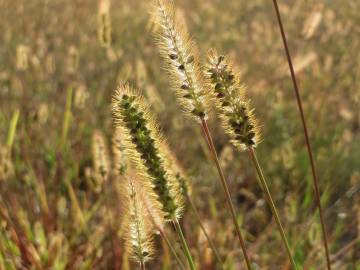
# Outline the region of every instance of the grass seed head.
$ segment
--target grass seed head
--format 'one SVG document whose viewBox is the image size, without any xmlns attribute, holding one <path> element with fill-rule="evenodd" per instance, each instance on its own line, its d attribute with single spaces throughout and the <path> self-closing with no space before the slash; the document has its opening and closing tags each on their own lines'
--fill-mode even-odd
<svg viewBox="0 0 360 270">
<path fill-rule="evenodd" d="M 16 66 L 18 70 L 23 70 L 21 71 L 27 70 L 27 69 L 29 65 L 29 54 L 30 50 L 29 47 L 22 44 L 21 44 L 17 46 L 16 53 Z"/>
<path fill-rule="evenodd" d="M 245 96 L 246 87 L 240 84 L 239 75 L 235 72 L 233 67 L 226 57 L 217 53 L 217 52 L 213 50 L 209 52 L 208 61 L 208 69 L 207 75 L 216 98 L 216 105 L 226 131 L 229 135 L 233 144 L 240 150 L 244 150 L 250 147 L 256 147 L 260 140 L 259 128 L 251 107 Z"/>
<path fill-rule="evenodd" d="M 125 209 L 124 216 L 125 231 L 124 236 L 127 251 L 131 258 L 132 258 L 139 263 L 144 263 L 148 261 L 152 258 L 154 252 L 152 234 L 154 229 L 148 215 L 148 213 L 144 207 L 138 192 L 137 186 L 135 184 L 136 179 L 133 178 L 133 175 L 129 175 L 123 183 L 124 208 Z"/>
<path fill-rule="evenodd" d="M 11 154 L 10 149 L 6 146 L 1 146 L 0 144 L 0 182 L 8 179 L 14 174 L 14 170 L 13 163 L 11 158 Z"/>
<path fill-rule="evenodd" d="M 208 96 L 206 94 L 204 86 L 204 81 L 199 62 L 197 51 L 193 42 L 190 38 L 187 32 L 185 23 L 175 19 L 175 11 L 171 1 L 158 0 L 155 5 L 153 18 L 155 19 L 157 41 L 161 54 L 165 60 L 167 70 L 174 90 L 185 112 L 197 119 L 206 117 L 207 111 Z"/>
<path fill-rule="evenodd" d="M 100 130 L 95 130 L 93 134 L 92 143 L 92 149 L 93 157 L 94 169 L 96 174 L 96 178 L 98 178 L 98 182 L 101 183 L 107 181 L 109 177 L 110 171 L 110 158 L 109 156 L 107 147 L 106 140 L 103 134 Z"/>
<path fill-rule="evenodd" d="M 124 133 L 124 143 L 129 152 L 129 157 L 137 170 L 143 174 L 143 178 L 147 181 L 156 195 L 158 200 L 162 206 L 162 210 L 165 214 L 165 218 L 169 220 L 180 216 L 182 205 L 181 195 L 178 189 L 175 177 L 170 169 L 171 165 L 166 154 L 161 151 L 161 146 L 165 143 L 159 129 L 149 111 L 142 97 L 127 85 L 122 85 L 116 91 L 113 97 L 113 114 L 115 126 L 123 129 Z"/>
<path fill-rule="evenodd" d="M 127 150 L 124 141 L 124 131 L 121 127 L 117 127 L 114 133 L 112 147 L 113 145 L 114 166 L 115 173 L 119 175 L 125 175 L 127 171 L 130 167 L 130 159 L 129 161 Z"/>
<path fill-rule="evenodd" d="M 110 7 L 110 1 L 108 0 L 101 0 L 99 5 L 98 20 L 98 38 L 101 45 L 101 46 L 105 47 L 109 47 L 111 44 L 111 28 Z"/>
</svg>

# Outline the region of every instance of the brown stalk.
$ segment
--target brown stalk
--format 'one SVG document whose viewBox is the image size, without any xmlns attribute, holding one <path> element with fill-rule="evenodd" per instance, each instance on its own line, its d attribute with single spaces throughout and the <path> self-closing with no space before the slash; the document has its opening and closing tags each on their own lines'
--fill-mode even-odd
<svg viewBox="0 0 360 270">
<path fill-rule="evenodd" d="M 244 256 L 245 261 L 248 269 L 250 270 L 252 269 L 249 257 L 247 253 L 244 240 L 237 220 L 234 206 L 232 202 L 231 196 L 223 171 L 221 167 L 213 141 L 212 137 L 207 124 L 206 120 L 203 118 L 201 118 L 201 125 L 208 143 L 209 147 L 211 153 L 217 168 L 221 181 L 222 186 L 225 192 L 226 198 L 226 200 L 230 209 L 231 214 L 233 221 L 235 225 L 236 231 Z"/>
<path fill-rule="evenodd" d="M 324 245 L 327 263 L 328 270 L 331 270 L 331 266 L 329 250 L 325 223 L 324 221 L 323 212 L 321 204 L 319 186 L 319 182 L 317 174 L 315 167 L 315 163 L 313 157 L 312 148 L 310 142 L 307 126 L 302 105 L 302 103 L 299 91 L 295 73 L 292 61 L 290 54 L 286 37 L 278 5 L 277 0 L 273 0 L 273 2 L 281 34 L 285 51 L 290 71 L 294 89 L 302 123 L 306 144 L 308 154 L 310 162 L 312 173 L 313 183 L 320 219 L 322 229 Z"/>
</svg>

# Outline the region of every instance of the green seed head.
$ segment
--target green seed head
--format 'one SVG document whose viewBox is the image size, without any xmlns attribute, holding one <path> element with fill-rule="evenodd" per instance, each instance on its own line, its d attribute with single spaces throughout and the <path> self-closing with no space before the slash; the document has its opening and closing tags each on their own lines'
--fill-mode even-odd
<svg viewBox="0 0 360 270">
<path fill-rule="evenodd" d="M 117 89 L 113 98 L 113 113 L 116 126 L 120 126 L 124 131 L 126 137 L 124 141 L 125 145 L 129 149 L 130 157 L 138 171 L 144 174 L 144 179 L 150 179 L 150 183 L 153 191 L 157 195 L 157 199 L 161 204 L 166 219 L 172 219 L 179 216 L 181 209 L 181 201 L 175 178 L 170 168 L 170 162 L 161 150 L 163 142 L 159 129 L 152 118 L 146 105 L 141 97 L 127 86 L 122 86 Z"/>
<path fill-rule="evenodd" d="M 260 140 L 259 130 L 254 116 L 253 111 L 245 97 L 245 86 L 241 85 L 239 81 L 239 76 L 233 71 L 233 67 L 223 55 L 219 55 L 214 51 L 210 51 L 208 59 L 208 78 L 212 87 L 213 93 L 216 99 L 216 104 L 224 126 L 227 133 L 230 135 L 232 143 L 239 149 L 243 150 L 249 147 L 256 147 Z"/>
</svg>

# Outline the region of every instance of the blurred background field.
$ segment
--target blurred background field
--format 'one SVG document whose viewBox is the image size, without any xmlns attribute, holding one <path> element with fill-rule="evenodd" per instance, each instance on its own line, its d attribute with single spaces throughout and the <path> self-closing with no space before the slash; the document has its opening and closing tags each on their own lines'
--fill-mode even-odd
<svg viewBox="0 0 360 270">
<path fill-rule="evenodd" d="M 112 179 L 110 185 L 113 232 L 107 229 L 107 214 L 103 207 L 104 192 L 99 191 L 94 180 L 92 167 L 91 140 L 94 130 L 99 129 L 106 135 L 109 146 L 112 138 L 111 96 L 120 81 L 126 80 L 141 90 L 153 108 L 172 149 L 192 180 L 192 197 L 211 236 L 216 243 L 228 269 L 241 269 L 241 252 L 234 238 L 233 229 L 214 166 L 207 158 L 208 153 L 199 128 L 182 114 L 172 92 L 154 41 L 148 1 L 112 0 L 109 10 L 111 46 L 103 46 L 99 40 L 99 22 L 102 10 L 101 2 L 93 0 L 12 0 L 0 0 L 0 269 L 115 269 L 112 250 L 113 239 L 118 247 L 120 262 L 119 269 L 134 269 L 122 249 L 120 202 L 116 194 L 117 179 Z M 321 185 L 323 203 L 334 269 L 359 270 L 360 244 L 360 108 L 360 0 L 294 1 L 280 0 L 280 6 L 300 86 Z M 199 46 L 202 57 L 211 47 L 230 55 L 238 65 L 262 128 L 263 141 L 257 149 L 285 226 L 298 263 L 304 269 L 325 269 L 321 232 L 313 194 L 311 174 L 299 116 L 273 7 L 270 0 L 184 0 L 176 1 L 177 15 L 186 20 L 190 33 Z M 262 269 L 290 269 L 269 211 L 246 153 L 235 152 L 214 115 L 209 121 L 222 164 L 225 169 L 253 261 Z M 216 269 L 214 257 L 189 208 L 181 221 L 199 269 Z M 157 253 L 149 269 L 174 269 L 175 263 L 166 247 L 158 238 L 156 242 Z M 19 118 L 12 146 L 6 145 L 12 120 L 19 110 Z M 169 228 L 169 238 L 176 239 Z"/>
</svg>

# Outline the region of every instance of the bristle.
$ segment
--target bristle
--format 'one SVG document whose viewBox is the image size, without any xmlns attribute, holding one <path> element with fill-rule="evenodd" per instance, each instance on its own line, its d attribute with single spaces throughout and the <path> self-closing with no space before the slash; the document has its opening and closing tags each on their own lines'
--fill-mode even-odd
<svg viewBox="0 0 360 270">
<path fill-rule="evenodd" d="M 124 238 L 126 246 L 126 249 L 129 254 L 136 262 L 140 263 L 144 263 L 150 260 L 154 252 L 152 237 L 153 227 L 151 223 L 147 212 L 144 208 L 140 199 L 138 192 L 134 183 L 137 179 L 133 179 L 133 176 L 128 176 L 123 184 L 123 193 L 125 206 L 124 207 L 125 211 L 124 212 L 125 231 Z"/>
<path fill-rule="evenodd" d="M 168 160 L 170 161 L 171 170 L 173 171 L 173 175 L 175 176 L 178 187 L 179 190 L 183 198 L 182 199 L 185 200 L 184 198 L 185 198 L 189 195 L 191 195 L 191 185 L 190 185 L 188 176 L 185 173 L 180 163 L 174 154 L 166 144 L 162 144 L 162 151 L 168 156 Z"/>
<path fill-rule="evenodd" d="M 172 2 L 168 1 L 158 0 L 156 3 L 154 14 L 157 32 L 157 41 L 161 54 L 165 60 L 173 88 L 185 112 L 199 120 L 199 118 L 205 118 L 207 114 L 207 97 L 204 86 L 204 82 L 195 46 L 189 36 L 186 30 L 186 26 L 180 22 L 175 20 L 174 9 Z"/>
<path fill-rule="evenodd" d="M 181 198 L 177 188 L 176 179 L 170 169 L 170 162 L 167 157 L 161 151 L 161 146 L 164 142 L 158 127 L 150 113 L 148 108 L 145 104 L 142 97 L 127 85 L 122 85 L 116 91 L 113 97 L 113 116 L 116 127 L 121 127 L 124 132 L 124 143 L 129 152 L 129 157 L 134 167 L 143 174 L 143 178 L 150 182 L 151 188 L 157 196 L 157 199 L 161 204 L 167 220 L 179 217 L 181 210 Z"/>
<path fill-rule="evenodd" d="M 253 113 L 253 110 L 245 96 L 246 87 L 239 82 L 239 75 L 235 72 L 230 62 L 223 55 L 219 55 L 214 51 L 210 51 L 208 58 L 209 65 L 207 74 L 215 96 L 216 96 L 216 105 L 226 131 L 230 137 L 232 142 L 238 149 L 243 150 L 249 147 L 256 147 L 260 140 L 259 128 Z"/>
<path fill-rule="evenodd" d="M 121 175 L 125 175 L 126 171 L 129 169 L 130 165 L 130 161 L 126 152 L 126 148 L 124 144 L 124 132 L 122 128 L 118 126 L 115 130 L 113 138 L 113 144 L 112 142 L 114 160 L 113 161 L 114 166 L 115 174 Z"/>
<path fill-rule="evenodd" d="M 93 134 L 92 143 L 92 148 L 93 158 L 94 168 L 99 185 L 100 184 L 108 180 L 110 171 L 110 160 L 107 147 L 106 141 L 103 134 L 100 130 L 95 130 Z"/>
<path fill-rule="evenodd" d="M 152 190 L 146 190 L 147 188 L 143 186 L 140 187 L 139 185 L 143 181 L 139 181 L 134 184 L 138 183 L 137 184 L 137 188 L 139 196 L 139 199 L 147 212 L 148 216 L 156 230 L 164 230 L 165 221 L 164 217 L 164 213 L 161 209 L 161 206 L 158 201 L 157 201 L 155 196 L 152 196 L 153 192 L 150 191 Z"/>
</svg>

